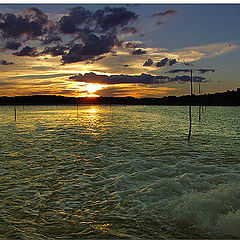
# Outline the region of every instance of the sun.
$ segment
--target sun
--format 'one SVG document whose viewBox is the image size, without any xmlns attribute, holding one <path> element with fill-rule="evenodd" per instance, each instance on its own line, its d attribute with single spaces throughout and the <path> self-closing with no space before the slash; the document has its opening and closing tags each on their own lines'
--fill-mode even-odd
<svg viewBox="0 0 240 240">
<path fill-rule="evenodd" d="M 96 92 L 106 87 L 107 86 L 102 84 L 88 83 L 84 83 L 83 85 L 79 86 L 80 90 L 78 96 L 79 97 L 100 97 L 100 95 L 96 94 Z"/>
<path fill-rule="evenodd" d="M 86 91 L 90 94 L 92 94 L 97 91 L 102 89 L 103 87 L 103 85 L 99 84 L 93 84 L 89 83 L 91 84 L 87 84 L 85 88 Z"/>
</svg>

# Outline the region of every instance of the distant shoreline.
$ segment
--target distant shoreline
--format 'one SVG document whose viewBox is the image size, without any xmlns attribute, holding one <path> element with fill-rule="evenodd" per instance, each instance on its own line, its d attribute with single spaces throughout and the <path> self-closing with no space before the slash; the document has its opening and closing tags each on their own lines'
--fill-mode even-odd
<svg viewBox="0 0 240 240">
<path fill-rule="evenodd" d="M 26 96 L 4 97 L 0 97 L 0 105 L 71 105 L 75 104 L 84 105 L 144 105 L 172 105 L 183 106 L 187 105 L 198 106 L 240 106 L 240 87 L 235 91 L 229 91 L 220 93 L 199 95 L 188 95 L 176 97 L 177 96 L 170 96 L 159 98 L 145 98 L 123 97 L 82 97 L 78 98 L 74 97 L 67 97 L 55 95 L 40 95 Z"/>
</svg>

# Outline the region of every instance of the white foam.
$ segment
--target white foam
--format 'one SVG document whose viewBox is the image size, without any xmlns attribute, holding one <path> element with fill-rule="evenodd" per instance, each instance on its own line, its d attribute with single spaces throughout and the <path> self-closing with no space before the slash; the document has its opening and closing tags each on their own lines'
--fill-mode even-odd
<svg viewBox="0 0 240 240">
<path fill-rule="evenodd" d="M 169 203 L 167 209 L 171 214 L 171 215 L 178 224 L 187 225 L 194 225 L 199 227 L 208 229 L 212 231 L 219 232 L 223 234 L 231 235 L 235 237 L 240 237 L 240 184 L 221 184 L 218 188 L 209 191 L 205 193 L 198 193 L 194 192 L 183 195 L 182 197 Z"/>
</svg>

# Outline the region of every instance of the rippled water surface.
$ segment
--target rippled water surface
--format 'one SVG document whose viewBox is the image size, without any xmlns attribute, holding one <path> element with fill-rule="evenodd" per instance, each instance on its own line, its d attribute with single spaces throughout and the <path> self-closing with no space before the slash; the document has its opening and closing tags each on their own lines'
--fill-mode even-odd
<svg viewBox="0 0 240 240">
<path fill-rule="evenodd" d="M 79 106 L 78 111 L 76 106 L 17 106 L 17 119 L 15 123 L 13 107 L 1 106 L 0 112 L 0 238 L 5 239 L 47 239 L 126 238 L 130 239 L 169 238 L 240 238 L 240 107 L 208 107 L 203 109 L 200 121 L 198 115 L 199 111 L 198 107 L 192 107 L 193 119 L 191 142 L 187 142 L 188 126 L 188 106 Z"/>
</svg>

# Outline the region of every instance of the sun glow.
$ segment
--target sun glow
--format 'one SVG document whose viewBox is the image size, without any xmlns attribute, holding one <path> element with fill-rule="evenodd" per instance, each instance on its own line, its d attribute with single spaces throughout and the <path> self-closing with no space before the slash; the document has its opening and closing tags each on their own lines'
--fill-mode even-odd
<svg viewBox="0 0 240 240">
<path fill-rule="evenodd" d="M 74 95 L 77 97 L 100 97 L 100 95 L 96 92 L 104 88 L 108 88 L 109 86 L 106 84 L 91 83 L 79 82 L 69 82 L 68 81 L 66 90 L 71 91 L 73 92 L 73 96 Z"/>
<path fill-rule="evenodd" d="M 80 87 L 81 88 L 79 92 L 79 97 L 99 97 L 100 95 L 94 93 L 104 88 L 105 87 L 107 86 L 101 84 L 87 83 L 86 83 L 86 84 Z"/>
</svg>

